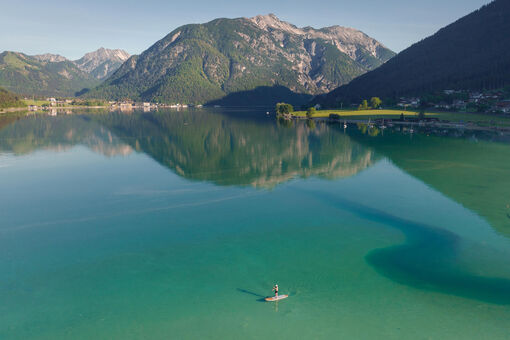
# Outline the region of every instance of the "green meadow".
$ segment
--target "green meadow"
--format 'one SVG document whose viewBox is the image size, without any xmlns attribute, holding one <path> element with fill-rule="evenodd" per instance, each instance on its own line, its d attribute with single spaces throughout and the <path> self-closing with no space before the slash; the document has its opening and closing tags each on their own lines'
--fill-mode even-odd
<svg viewBox="0 0 510 340">
<path fill-rule="evenodd" d="M 332 114 L 336 114 L 345 119 L 378 119 L 382 118 L 387 119 L 397 119 L 403 114 L 407 117 L 415 117 L 419 115 L 419 111 L 408 111 L 391 109 L 381 110 L 378 109 L 374 110 L 318 110 L 313 114 L 312 118 L 327 118 Z M 455 122 L 472 122 L 481 125 L 489 125 L 492 123 L 499 125 L 510 126 L 510 116 L 504 115 L 498 115 L 475 113 L 449 112 L 430 112 L 425 112 L 425 116 L 431 118 L 437 118 L 444 120 Z M 297 117 L 306 117 L 306 111 L 296 111 L 291 114 Z"/>
</svg>

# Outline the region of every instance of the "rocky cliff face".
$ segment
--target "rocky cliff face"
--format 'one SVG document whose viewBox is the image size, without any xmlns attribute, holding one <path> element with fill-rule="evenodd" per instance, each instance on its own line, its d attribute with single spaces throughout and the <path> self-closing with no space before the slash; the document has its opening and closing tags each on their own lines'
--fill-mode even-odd
<svg viewBox="0 0 510 340">
<path fill-rule="evenodd" d="M 117 99 L 127 98 L 166 102 L 206 103 L 236 92 L 249 91 L 262 86 L 283 86 L 297 93 L 316 94 L 325 93 L 382 64 L 395 54 L 363 33 L 354 29 L 335 26 L 321 29 L 299 28 L 271 14 L 252 18 L 217 19 L 205 24 L 183 26 L 175 30 L 138 56 L 133 56 L 99 88 L 91 92 L 89 96 Z"/>
<path fill-rule="evenodd" d="M 360 31 L 352 28 L 337 26 L 326 27 L 318 30 L 311 27 L 299 28 L 281 20 L 273 14 L 261 15 L 248 19 L 260 28 L 272 34 L 275 39 L 283 41 L 285 34 L 296 35 L 308 40 L 321 39 L 333 45 L 341 52 L 363 65 L 366 69 L 370 70 L 380 65 L 391 58 L 394 54 L 379 42 Z M 305 51 L 309 53 L 314 51 Z"/>
</svg>

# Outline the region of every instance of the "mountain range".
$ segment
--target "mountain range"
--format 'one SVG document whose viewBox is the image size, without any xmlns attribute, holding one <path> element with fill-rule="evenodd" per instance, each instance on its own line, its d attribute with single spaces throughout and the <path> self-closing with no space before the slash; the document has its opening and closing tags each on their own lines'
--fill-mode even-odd
<svg viewBox="0 0 510 340">
<path fill-rule="evenodd" d="M 166 103 L 211 104 L 240 106 L 269 105 L 282 101 L 298 104 L 310 103 L 312 96 L 317 96 L 311 103 L 319 103 L 326 107 L 334 107 L 374 97 L 381 97 L 389 102 L 404 96 L 420 96 L 449 89 L 482 90 L 510 87 L 510 12 L 510 1 L 496 0 L 451 24 L 396 55 L 374 39 L 355 29 L 338 26 L 317 29 L 310 27 L 299 28 L 271 14 L 247 18 L 228 19 L 222 18 L 203 24 L 193 24 L 180 26 L 139 55 L 130 56 L 122 50 L 109 50 L 102 48 L 74 61 L 52 54 L 30 56 L 16 52 L 0 53 L 0 86 L 14 93 L 63 96 L 82 95 L 86 98 L 145 101 Z"/>
<path fill-rule="evenodd" d="M 273 87 L 288 97 L 283 99 L 302 101 L 309 98 L 302 94 L 313 95 L 324 93 L 349 82 L 356 77 L 381 65 L 393 57 L 394 53 L 372 38 L 357 30 L 338 26 L 316 29 L 310 27 L 300 28 L 281 20 L 273 14 L 251 18 L 219 19 L 203 24 L 189 24 L 176 29 L 141 54 L 130 57 L 118 70 L 101 85 L 87 93 L 88 97 L 120 100 L 124 98 L 156 102 L 173 103 L 205 104 L 211 102 L 222 103 L 222 99 L 232 102 L 236 101 L 235 93 L 243 93 L 243 104 L 273 104 L 260 101 L 260 87 L 270 92 Z M 250 91 L 255 91 L 255 97 L 250 97 Z"/>
<path fill-rule="evenodd" d="M 380 67 L 355 79 L 347 85 L 341 87 L 326 95 L 317 98 L 313 101 L 329 107 L 339 106 L 339 103 L 357 103 L 361 100 L 375 96 L 386 98 L 397 98 L 401 96 L 416 96 L 449 89 L 489 90 L 510 86 L 510 19 L 510 0 L 497 0 L 443 28 L 433 35 L 411 46 Z"/>
<path fill-rule="evenodd" d="M 0 85 L 8 90 L 19 94 L 28 95 L 59 96 L 73 96 L 77 92 L 85 88 L 91 88 L 100 84 L 102 80 L 112 74 L 130 56 L 123 50 L 111 50 L 102 48 L 94 52 L 89 53 L 74 62 L 62 56 L 53 54 L 47 54 L 31 56 L 17 52 L 6 51 L 0 54 Z"/>
</svg>

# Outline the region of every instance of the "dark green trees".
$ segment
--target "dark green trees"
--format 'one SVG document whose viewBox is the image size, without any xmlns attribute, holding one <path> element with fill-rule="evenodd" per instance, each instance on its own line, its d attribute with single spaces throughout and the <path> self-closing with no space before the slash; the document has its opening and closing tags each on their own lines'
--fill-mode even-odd
<svg viewBox="0 0 510 340">
<path fill-rule="evenodd" d="M 291 114 L 294 110 L 293 106 L 291 104 L 285 103 L 280 103 L 276 104 L 276 113 L 280 115 L 286 115 Z"/>
<path fill-rule="evenodd" d="M 307 115 L 306 113 L 308 119 L 312 118 L 315 115 L 316 111 L 315 107 L 310 107 L 309 109 L 308 107 L 307 113 Z"/>
<path fill-rule="evenodd" d="M 436 34 L 413 45 L 380 67 L 356 79 L 325 96 L 319 97 L 314 102 L 330 108 L 339 102 L 357 103 L 362 99 L 377 95 L 385 99 L 395 99 L 406 96 L 418 96 L 450 89 L 465 90 L 486 90 L 503 88 L 510 85 L 510 6 L 510 0 L 496 0 L 467 16 L 440 30 Z"/>
<path fill-rule="evenodd" d="M 12 93 L 7 91 L 2 88 L 0 88 L 0 108 L 17 107 L 21 107 L 26 106 L 19 98 L 19 97 Z"/>
<path fill-rule="evenodd" d="M 369 109 L 368 102 L 367 100 L 363 100 L 361 104 L 359 105 L 358 110 L 367 110 Z"/>
<path fill-rule="evenodd" d="M 382 103 L 381 99 L 378 97 L 372 97 L 370 101 L 371 103 L 371 107 L 374 109 L 376 109 L 380 107 Z"/>
</svg>

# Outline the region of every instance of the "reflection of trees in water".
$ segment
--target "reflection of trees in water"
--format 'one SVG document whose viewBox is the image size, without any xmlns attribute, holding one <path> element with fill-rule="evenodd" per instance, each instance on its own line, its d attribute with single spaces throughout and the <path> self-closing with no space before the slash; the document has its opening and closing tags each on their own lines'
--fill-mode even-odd
<svg viewBox="0 0 510 340">
<path fill-rule="evenodd" d="M 416 132 L 412 137 L 399 132 L 387 130 L 383 137 L 373 138 L 361 130 L 350 132 L 351 138 L 382 155 L 387 157 L 398 167 L 488 220 L 493 227 L 506 235 L 510 235 L 510 148 L 507 142 L 493 142 L 503 138 L 495 134 L 488 135 L 484 132 L 458 130 L 449 131 L 447 135 L 433 135 L 431 131 Z"/>
<path fill-rule="evenodd" d="M 20 119 L 20 115 L 18 114 L 12 114 L 2 113 L 4 114 L 0 114 L 0 130 L 17 120 Z"/>
<path fill-rule="evenodd" d="M 374 163 L 374 155 L 372 151 L 355 143 L 347 136 L 332 130 L 323 123 L 311 129 L 305 122 L 292 122 L 290 126 L 272 121 L 260 122 L 218 114 L 202 113 L 181 113 L 173 112 L 169 114 L 123 115 L 115 114 L 94 117 L 126 143 L 138 151 L 142 151 L 186 178 L 211 181 L 221 185 L 250 185 L 258 187 L 271 187 L 295 177 L 320 176 L 326 178 L 336 178 L 354 175 Z"/>
<path fill-rule="evenodd" d="M 362 134 L 367 135 L 373 137 L 377 137 L 380 133 L 381 132 L 380 129 L 374 126 L 370 126 L 367 124 L 362 123 L 358 123 L 357 126 L 358 129 Z"/>
</svg>

